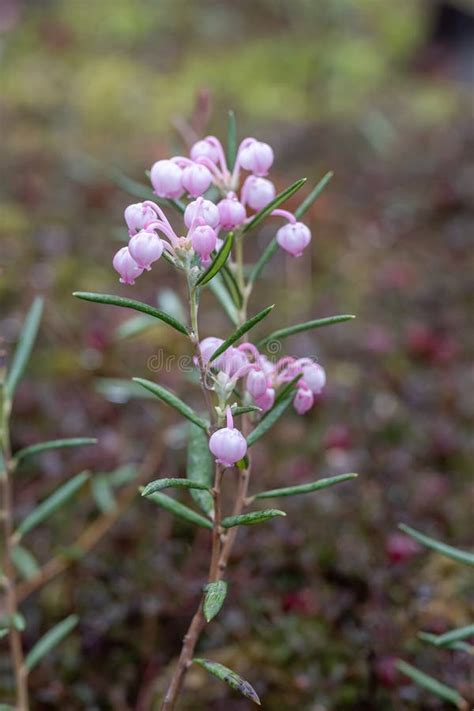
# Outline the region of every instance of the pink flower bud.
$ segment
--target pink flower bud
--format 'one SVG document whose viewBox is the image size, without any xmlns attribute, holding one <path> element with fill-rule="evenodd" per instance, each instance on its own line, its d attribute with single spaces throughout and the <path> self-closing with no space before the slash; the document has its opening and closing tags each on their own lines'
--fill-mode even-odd
<svg viewBox="0 0 474 711">
<path fill-rule="evenodd" d="M 248 359 L 245 353 L 231 346 L 224 352 L 222 361 L 219 367 L 226 372 L 227 375 L 231 378 L 237 374 L 239 370 L 248 364 Z"/>
<path fill-rule="evenodd" d="M 202 358 L 204 364 L 207 364 L 211 356 L 224 341 L 222 339 L 215 337 L 207 337 L 201 341 L 199 345 Z"/>
<path fill-rule="evenodd" d="M 216 146 L 212 142 L 207 139 L 203 139 L 198 141 L 191 147 L 190 156 L 193 161 L 195 161 L 199 158 L 203 157 L 207 158 L 213 162 L 213 163 L 217 163 L 219 159 L 219 152 Z"/>
<path fill-rule="evenodd" d="M 201 164 L 196 163 L 185 168 L 184 168 L 182 176 L 182 184 L 186 191 L 193 197 L 197 197 L 203 194 L 209 187 L 212 181 L 212 175 L 207 167 Z"/>
<path fill-rule="evenodd" d="M 293 401 L 294 408 L 299 415 L 302 415 L 309 411 L 313 407 L 314 401 L 314 395 L 309 388 L 303 387 L 298 387 Z"/>
<path fill-rule="evenodd" d="M 191 240 L 194 251 L 198 254 L 203 263 L 208 263 L 210 259 L 211 254 L 215 248 L 217 239 L 215 231 L 209 225 L 202 225 L 197 227 L 192 231 Z"/>
<path fill-rule="evenodd" d="M 246 201 L 253 210 L 258 211 L 267 206 L 274 198 L 276 193 L 275 188 L 272 182 L 262 177 L 249 176 L 244 183 L 243 191 L 246 197 Z"/>
<path fill-rule="evenodd" d="M 264 411 L 268 411 L 272 408 L 275 401 L 275 390 L 272 388 L 267 388 L 264 394 L 260 397 L 255 399 L 255 404 L 259 407 Z"/>
<path fill-rule="evenodd" d="M 276 239 L 280 247 L 293 256 L 297 257 L 302 255 L 304 249 L 307 247 L 311 240 L 311 233 L 307 226 L 300 222 L 288 223 L 279 229 L 276 235 Z"/>
<path fill-rule="evenodd" d="M 257 141 L 253 141 L 239 152 L 239 162 L 242 168 L 251 172 L 258 176 L 266 176 L 273 162 L 274 156 L 272 148 L 266 143 Z"/>
<path fill-rule="evenodd" d="M 159 160 L 151 167 L 150 178 L 154 191 L 159 197 L 170 198 L 176 198 L 181 196 L 183 192 L 182 177 L 183 171 L 177 164 L 170 160 Z"/>
<path fill-rule="evenodd" d="M 254 399 L 258 399 L 264 395 L 267 389 L 267 378 L 265 374 L 262 370 L 258 370 L 252 369 L 249 373 L 247 377 L 246 389 Z"/>
<path fill-rule="evenodd" d="M 320 394 L 326 383 L 326 375 L 324 369 L 317 363 L 310 363 L 303 366 L 303 378 L 304 383 L 313 394 Z"/>
<path fill-rule="evenodd" d="M 135 279 L 143 273 L 143 268 L 138 265 L 132 257 L 129 251 L 128 247 L 122 247 L 115 255 L 113 259 L 113 267 L 119 274 L 121 283 L 132 285 L 135 283 Z"/>
<path fill-rule="evenodd" d="M 216 458 L 216 461 L 226 467 L 232 466 L 244 457 L 247 451 L 247 442 L 241 432 L 234 427 L 230 407 L 227 410 L 227 427 L 220 429 L 213 433 L 209 441 L 209 449 Z"/>
<path fill-rule="evenodd" d="M 147 270 L 151 270 L 151 264 L 159 259 L 163 252 L 164 246 L 162 241 L 155 232 L 149 232 L 143 229 L 130 239 L 128 247 L 130 254 L 139 267 Z"/>
<path fill-rule="evenodd" d="M 213 228 L 216 228 L 220 221 L 219 211 L 217 205 L 208 200 L 202 199 L 200 202 L 196 201 L 190 202 L 187 206 L 184 215 L 184 221 L 189 230 L 196 216 L 203 220 L 204 224 L 208 225 Z"/>
<path fill-rule="evenodd" d="M 125 210 L 124 217 L 129 230 L 129 235 L 132 236 L 141 230 L 145 228 L 146 224 L 157 219 L 157 215 L 153 208 L 142 203 L 130 204 Z"/>
<path fill-rule="evenodd" d="M 218 203 L 218 207 L 221 226 L 225 229 L 232 229 L 242 224 L 246 218 L 246 212 L 244 206 L 238 201 L 236 197 L 227 197 Z"/>
</svg>

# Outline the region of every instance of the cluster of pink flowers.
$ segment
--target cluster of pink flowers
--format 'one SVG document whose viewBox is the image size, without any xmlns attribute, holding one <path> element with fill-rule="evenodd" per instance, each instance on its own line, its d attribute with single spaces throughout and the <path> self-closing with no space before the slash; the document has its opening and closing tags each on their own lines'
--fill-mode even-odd
<svg viewBox="0 0 474 711">
<path fill-rule="evenodd" d="M 326 382 L 326 374 L 321 365 L 308 358 L 283 357 L 274 364 L 251 343 L 244 343 L 236 347 L 232 346 L 210 363 L 211 355 L 224 343 L 221 338 L 209 337 L 200 342 L 201 357 L 205 366 L 214 368 L 214 386 L 223 401 L 227 401 L 236 386 L 238 380 L 242 378 L 244 387 L 243 400 L 251 402 L 265 412 L 273 407 L 278 388 L 300 376 L 296 383 L 293 405 L 298 414 L 303 415 L 313 407 L 316 396 L 322 392 Z M 219 430 L 211 437 L 210 449 L 220 462 L 228 466 L 235 455 L 234 463 L 243 457 L 246 450 L 242 453 L 243 444 L 245 440 L 239 431 L 229 424 L 230 407 L 227 411 L 228 422 L 227 427 Z"/>
<path fill-rule="evenodd" d="M 180 260 L 197 255 L 200 264 L 205 267 L 209 264 L 211 255 L 222 244 L 219 233 L 242 228 L 254 213 L 264 208 L 276 197 L 275 185 L 266 177 L 273 163 L 273 149 L 267 144 L 250 137 L 243 140 L 238 149 L 234 167 L 230 171 L 221 142 L 215 136 L 209 136 L 192 145 L 189 157 L 180 156 L 158 161 L 151 167 L 150 178 L 154 192 L 159 198 L 176 199 L 187 195 L 190 199 L 184 214 L 184 222 L 187 229 L 186 236 L 178 236 L 160 207 L 152 201 L 128 205 L 124 214 L 130 237 L 129 245 L 118 250 L 112 262 L 122 283 L 130 284 L 162 256 L 165 249 Z M 276 238 L 281 248 L 293 256 L 300 256 L 311 241 L 311 231 L 291 213 L 285 210 L 275 209 L 271 214 L 285 219 L 285 224 L 277 231 Z M 211 186 L 218 190 L 219 199 L 217 203 L 202 197 Z"/>
</svg>

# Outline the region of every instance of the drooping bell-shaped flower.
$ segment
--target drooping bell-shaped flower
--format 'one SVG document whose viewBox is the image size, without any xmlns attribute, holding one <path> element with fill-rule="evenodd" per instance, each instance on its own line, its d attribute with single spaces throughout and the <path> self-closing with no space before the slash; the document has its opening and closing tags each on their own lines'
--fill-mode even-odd
<svg viewBox="0 0 474 711">
<path fill-rule="evenodd" d="M 141 230 L 145 228 L 148 223 L 157 219 L 157 215 L 151 206 L 140 203 L 132 204 L 127 207 L 124 212 L 124 217 L 129 230 L 129 235 L 132 236 Z"/>
<path fill-rule="evenodd" d="M 241 432 L 233 426 L 233 420 L 230 408 L 227 408 L 227 426 L 216 431 L 212 435 L 209 441 L 209 449 L 215 457 L 217 462 L 226 467 L 232 466 L 244 457 L 247 451 L 247 443 L 245 438 Z"/>
<path fill-rule="evenodd" d="M 242 369 L 249 365 L 248 359 L 245 353 L 237 348 L 230 346 L 224 353 L 219 367 L 226 372 L 227 375 L 231 378 L 235 376 Z"/>
<path fill-rule="evenodd" d="M 249 176 L 245 182 L 242 191 L 248 204 L 253 210 L 258 211 L 266 207 L 274 198 L 276 193 L 274 184 L 266 178 L 253 176 Z"/>
<path fill-rule="evenodd" d="M 225 229 L 232 229 L 243 224 L 246 218 L 246 213 L 245 208 L 239 200 L 234 196 L 228 196 L 219 202 L 217 206 L 219 211 L 220 221 L 221 226 Z"/>
<path fill-rule="evenodd" d="M 125 284 L 132 285 L 135 283 L 135 279 L 143 273 L 144 269 L 137 264 L 130 254 L 128 247 L 122 247 L 115 255 L 113 259 L 113 266 L 120 276 L 120 282 Z"/>
<path fill-rule="evenodd" d="M 216 246 L 217 236 L 213 228 L 207 225 L 200 225 L 193 229 L 191 236 L 191 242 L 194 250 L 199 256 L 203 264 L 207 265 L 210 261 L 210 256 Z"/>
<path fill-rule="evenodd" d="M 257 369 L 252 369 L 248 374 L 247 378 L 246 387 L 247 390 L 254 399 L 258 399 L 264 395 L 267 389 L 267 378 L 263 370 Z"/>
<path fill-rule="evenodd" d="M 288 223 L 280 228 L 277 232 L 276 239 L 280 247 L 290 254 L 295 257 L 301 256 L 305 248 L 307 247 L 311 240 L 311 233 L 308 227 L 299 221 L 294 223 Z"/>
<path fill-rule="evenodd" d="M 128 247 L 130 253 L 135 262 L 143 269 L 150 270 L 151 264 L 159 259 L 162 255 L 164 247 L 163 242 L 155 232 L 141 230 L 130 239 Z"/>
<path fill-rule="evenodd" d="M 195 163 L 184 168 L 182 176 L 182 184 L 187 193 L 193 197 L 197 197 L 203 194 L 209 187 L 212 181 L 212 175 L 208 168 L 204 165 Z"/>
<path fill-rule="evenodd" d="M 273 163 L 274 155 L 271 146 L 266 143 L 254 140 L 246 145 L 239 152 L 239 162 L 241 167 L 257 176 L 266 176 Z"/>
<path fill-rule="evenodd" d="M 183 172 L 182 168 L 174 162 L 170 160 L 158 160 L 152 167 L 150 173 L 150 178 L 155 194 L 160 197 L 169 198 L 177 198 L 181 196 L 183 192 L 182 176 Z"/>
<path fill-rule="evenodd" d="M 302 415 L 309 411 L 313 407 L 314 401 L 314 396 L 312 392 L 309 388 L 303 387 L 297 387 L 293 403 L 295 409 L 298 414 Z"/>
<path fill-rule="evenodd" d="M 317 363 L 305 360 L 303 366 L 303 375 L 302 379 L 311 392 L 315 394 L 320 394 L 326 383 L 326 373 L 322 366 Z"/>
<path fill-rule="evenodd" d="M 220 219 L 218 207 L 212 202 L 201 198 L 201 201 L 196 200 L 189 203 L 185 210 L 184 217 L 184 221 L 189 230 L 197 216 L 205 224 L 213 228 L 218 226 Z"/>
<path fill-rule="evenodd" d="M 191 159 L 195 161 L 199 158 L 207 158 L 213 162 L 213 163 L 217 163 L 219 159 L 219 151 L 216 144 L 212 140 L 206 139 L 199 140 L 191 146 L 190 155 Z"/>
<path fill-rule="evenodd" d="M 266 412 L 272 408 L 275 401 L 275 392 L 274 388 L 267 388 L 263 395 L 255 399 L 255 404 L 259 407 Z"/>
<path fill-rule="evenodd" d="M 203 362 L 207 364 L 211 356 L 224 341 L 222 339 L 215 337 L 206 337 L 200 342 L 199 346 Z"/>
</svg>

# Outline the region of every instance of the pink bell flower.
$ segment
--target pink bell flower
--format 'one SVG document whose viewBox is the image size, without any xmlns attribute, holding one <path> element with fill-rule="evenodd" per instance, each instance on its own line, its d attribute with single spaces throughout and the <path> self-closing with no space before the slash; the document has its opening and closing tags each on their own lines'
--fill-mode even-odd
<svg viewBox="0 0 474 711">
<path fill-rule="evenodd" d="M 223 353 L 222 360 L 218 366 L 231 378 L 235 377 L 242 369 L 249 365 L 248 359 L 244 352 L 240 351 L 238 348 L 231 346 Z"/>
<path fill-rule="evenodd" d="M 217 163 L 219 160 L 219 150 L 217 146 L 213 141 L 208 138 L 205 138 L 194 143 L 190 151 L 190 157 L 194 162 L 200 158 L 206 158 L 210 160 L 214 163 Z"/>
<path fill-rule="evenodd" d="M 201 260 L 204 265 L 209 264 L 210 260 L 210 256 L 216 246 L 217 239 L 216 232 L 209 225 L 200 225 L 193 229 L 191 236 L 191 240 L 194 251 L 198 254 Z"/>
<path fill-rule="evenodd" d="M 130 238 L 128 247 L 130 254 L 139 267 L 148 271 L 151 269 L 151 264 L 159 259 L 162 255 L 164 247 L 163 242 L 155 232 L 151 232 L 142 230 Z"/>
<path fill-rule="evenodd" d="M 247 378 L 246 387 L 247 390 L 254 399 L 254 400 L 259 398 L 263 396 L 266 392 L 267 388 L 267 378 L 263 370 L 257 369 L 252 369 L 248 374 Z"/>
<path fill-rule="evenodd" d="M 243 224 L 246 218 L 246 214 L 245 207 L 241 204 L 236 197 L 229 194 L 227 197 L 220 201 L 217 205 L 219 212 L 221 226 L 225 229 L 232 229 Z"/>
<path fill-rule="evenodd" d="M 129 229 L 129 235 L 132 236 L 141 230 L 145 228 L 148 223 L 157 219 L 157 215 L 154 209 L 150 206 L 143 203 L 130 204 L 125 210 L 124 215 L 125 221 Z"/>
<path fill-rule="evenodd" d="M 241 432 L 234 427 L 231 409 L 227 407 L 227 426 L 216 431 L 212 435 L 209 441 L 209 449 L 216 459 L 217 463 L 221 464 L 226 467 L 232 466 L 243 458 L 247 451 L 247 443 L 245 438 Z"/>
<path fill-rule="evenodd" d="M 294 408 L 299 415 L 302 415 L 309 411 L 314 405 L 314 396 L 312 392 L 309 388 L 303 387 L 298 387 L 293 401 Z"/>
<path fill-rule="evenodd" d="M 197 197 L 201 195 L 210 187 L 212 180 L 212 174 L 206 166 L 198 163 L 195 163 L 184 168 L 182 175 L 182 184 L 187 193 L 193 197 Z"/>
<path fill-rule="evenodd" d="M 181 167 L 171 160 L 158 160 L 152 167 L 150 173 L 150 178 L 155 194 L 160 197 L 173 199 L 181 196 L 183 192 L 183 188 L 182 179 L 183 171 Z"/>
<path fill-rule="evenodd" d="M 307 247 L 311 240 L 311 233 L 308 227 L 299 221 L 294 223 L 288 223 L 278 230 L 276 236 L 276 240 L 280 247 L 290 254 L 295 257 L 301 256 L 305 248 Z"/>
<path fill-rule="evenodd" d="M 260 397 L 255 399 L 255 404 L 259 407 L 265 412 L 269 410 L 273 407 L 275 400 L 275 392 L 274 388 L 267 388 L 264 394 Z"/>
<path fill-rule="evenodd" d="M 274 157 L 272 148 L 266 143 L 253 140 L 249 140 L 245 146 L 239 150 L 239 163 L 241 167 L 257 176 L 266 176 L 273 163 Z"/>
<path fill-rule="evenodd" d="M 315 394 L 320 394 L 322 391 L 326 383 L 326 374 L 322 366 L 317 363 L 312 362 L 308 359 L 302 359 L 303 373 L 302 379 L 311 392 Z"/>
<path fill-rule="evenodd" d="M 274 198 L 276 194 L 275 187 L 272 182 L 265 178 L 261 177 L 252 176 L 247 177 L 242 189 L 242 198 L 253 210 L 258 211 L 267 206 Z"/>
<path fill-rule="evenodd" d="M 203 223 L 215 229 L 218 225 L 220 220 L 219 209 L 214 203 L 208 200 L 202 199 L 200 202 L 196 200 L 189 203 L 185 210 L 184 217 L 184 221 L 189 230 L 192 225 L 194 220 L 202 219 Z"/>
<path fill-rule="evenodd" d="M 130 254 L 128 247 L 122 247 L 115 255 L 113 259 L 113 266 L 120 276 L 120 282 L 124 284 L 132 285 L 135 283 L 135 279 L 143 273 L 144 269 L 137 264 Z"/>
</svg>

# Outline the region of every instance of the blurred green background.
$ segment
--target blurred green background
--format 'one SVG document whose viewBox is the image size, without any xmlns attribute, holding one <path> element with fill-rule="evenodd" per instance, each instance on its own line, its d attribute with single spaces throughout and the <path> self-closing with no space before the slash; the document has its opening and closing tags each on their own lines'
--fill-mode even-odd
<svg viewBox="0 0 474 711">
<path fill-rule="evenodd" d="M 230 593 L 224 612 L 202 640 L 201 652 L 236 669 L 254 685 L 269 710 L 441 709 L 440 703 L 395 674 L 393 660 L 400 655 L 471 696 L 467 660 L 461 655 L 424 648 L 415 639 L 417 629 L 439 632 L 468 622 L 468 582 L 463 571 L 428 554 L 405 555 L 395 525 L 402 520 L 458 546 L 472 546 L 469 463 L 472 458 L 472 332 L 469 328 L 472 245 L 472 4 L 467 0 L 449 3 L 410 0 L 247 0 L 240 1 L 141 0 L 3 0 L 0 9 L 1 110 L 2 114 L 0 236 L 0 328 L 8 348 L 15 342 L 23 316 L 35 293 L 46 297 L 46 313 L 34 359 L 15 405 L 13 437 L 16 448 L 52 437 L 97 434 L 99 446 L 79 452 L 44 455 L 15 482 L 19 517 L 60 482 L 87 466 L 99 475 L 141 462 L 151 441 L 165 438 L 168 449 L 155 473 L 182 474 L 185 457 L 182 433 L 171 414 L 152 402 L 133 400 L 125 406 L 98 378 L 155 377 L 199 402 L 176 370 L 150 374 L 152 355 L 180 353 L 183 344 L 163 327 L 132 339 L 117 330 L 130 316 L 115 309 L 76 302 L 70 294 L 75 289 L 125 294 L 178 309 L 185 294 L 168 266 L 160 263 L 131 290 L 119 285 L 110 260 L 124 234 L 122 213 L 131 199 L 122 188 L 121 173 L 146 183 L 145 171 L 157 159 L 182 150 L 187 138 L 212 132 L 224 137 L 228 108 L 236 111 L 239 136 L 253 135 L 272 144 L 277 155 L 273 174 L 279 189 L 305 174 L 313 185 L 328 169 L 336 175 L 309 215 L 313 237 L 310 257 L 292 261 L 277 254 L 253 300 L 252 309 L 276 302 L 273 325 L 337 313 L 356 313 L 358 321 L 292 339 L 284 352 L 320 357 L 330 379 L 324 399 L 306 419 L 289 415 L 256 451 L 258 489 L 346 471 L 360 471 L 359 481 L 309 497 L 287 499 L 287 519 L 241 533 L 229 575 Z M 136 497 L 107 535 L 83 558 L 71 544 L 107 505 L 95 488 L 27 543 L 42 564 L 57 553 L 79 560 L 25 601 L 27 647 L 52 624 L 74 610 L 81 616 L 79 629 L 31 677 L 34 709 L 148 709 L 159 692 L 196 603 L 207 568 L 208 540 Z M 190 673 L 181 709 L 246 709 L 250 705 L 198 671 Z M 203 312 L 203 335 L 223 335 L 229 327 L 210 298 Z M 0 690 L 6 698 L 11 693 L 6 656 L 0 665 Z M 275 229 L 268 225 L 251 247 L 256 256 Z"/>
</svg>

